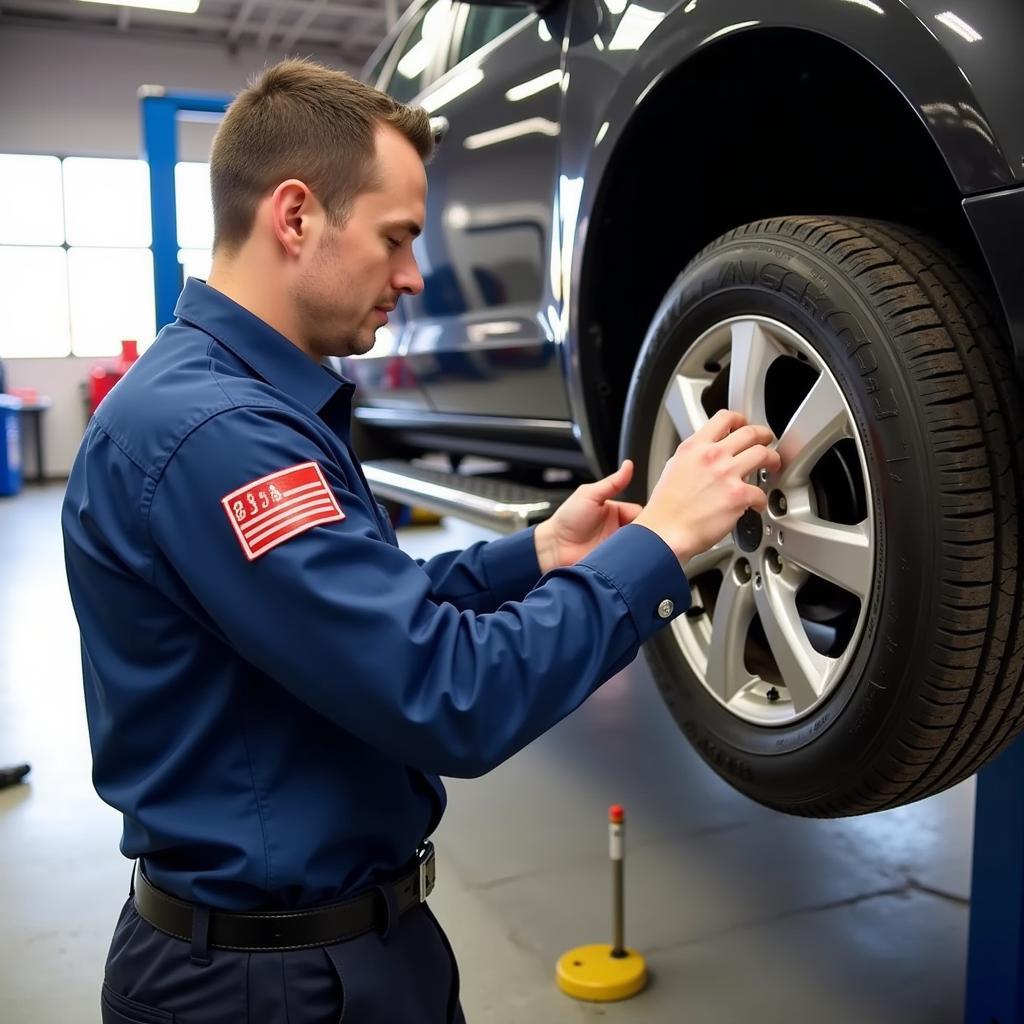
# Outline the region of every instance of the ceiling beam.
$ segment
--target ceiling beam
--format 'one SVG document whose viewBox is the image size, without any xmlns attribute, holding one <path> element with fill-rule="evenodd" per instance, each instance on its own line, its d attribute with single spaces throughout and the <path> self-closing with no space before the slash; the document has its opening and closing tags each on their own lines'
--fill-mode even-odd
<svg viewBox="0 0 1024 1024">
<path fill-rule="evenodd" d="M 36 16 L 30 16 L 8 4 L 4 5 L 0 19 L 4 25 L 37 30 L 75 32 L 88 32 L 98 38 L 121 38 L 110 15 L 100 5 L 82 4 L 83 12 L 68 16 L 68 6 L 61 0 L 33 0 L 32 10 Z M 135 9 L 128 39 L 172 40 L 224 46 L 226 21 L 212 16 L 187 15 L 171 15 L 169 19 L 160 19 L 157 12 Z M 336 29 L 310 27 L 301 41 L 305 45 L 334 49 L 347 44 L 346 34 Z M 64 21 L 42 20 L 37 16 L 42 13 L 64 17 Z M 182 32 L 182 27 L 199 30 L 199 34 Z M 362 58 L 350 56 L 351 63 L 359 63 Z M 249 31 L 255 33 L 257 28 L 253 26 Z M 356 42 L 367 37 L 361 35 Z M 95 5 L 96 11 L 88 10 Z"/>
<path fill-rule="evenodd" d="M 335 0 L 324 0 L 321 9 L 324 14 L 355 17 L 378 20 L 384 20 L 386 16 L 382 7 L 375 5 L 365 5 L 349 2 L 335 2 Z M 246 0 L 243 9 L 248 8 L 249 14 L 255 6 L 284 11 L 304 12 L 308 7 L 308 0 Z"/>
<path fill-rule="evenodd" d="M 370 5 L 364 5 L 346 2 L 333 2 L 333 0 L 325 0 L 323 7 L 324 13 L 379 19 L 383 19 L 385 15 L 383 10 L 376 6 Z M 306 0 L 271 0 L 271 6 L 287 10 L 305 10 L 307 6 Z"/>
<path fill-rule="evenodd" d="M 304 11 L 296 20 L 280 41 L 280 47 L 286 51 L 291 48 L 302 35 L 319 13 L 325 8 L 327 0 L 309 0 Z"/>
<path fill-rule="evenodd" d="M 258 47 L 264 49 L 268 49 L 270 40 L 276 29 L 282 12 L 282 8 L 274 6 L 268 11 L 257 40 Z"/>
<path fill-rule="evenodd" d="M 227 35 L 229 42 L 233 43 L 237 41 L 244 30 L 245 24 L 256 5 L 257 0 L 244 0 L 229 28 Z"/>
<path fill-rule="evenodd" d="M 105 5 L 86 3 L 70 4 L 65 0 L 32 0 L 31 5 L 12 0 L 3 3 L 0 15 L 4 24 L 40 29 L 74 31 L 93 29 L 97 33 L 133 38 L 186 39 L 197 42 L 242 45 L 260 35 L 260 25 L 251 19 L 252 13 L 262 7 L 283 10 L 297 10 L 308 16 L 311 4 L 316 3 L 320 20 L 307 17 L 307 25 L 289 46 L 323 47 L 341 53 L 350 65 L 360 65 L 364 56 L 359 47 L 373 48 L 383 36 L 385 11 L 346 3 L 342 4 L 319 0 L 244 0 L 233 16 L 197 13 L 186 15 L 137 8 L 125 9 L 115 12 Z M 328 27 L 327 16 L 352 16 L 351 27 Z M 295 32 L 295 24 L 279 30 L 290 38 Z"/>
<path fill-rule="evenodd" d="M 206 14 L 204 5 L 193 15 L 142 8 L 131 8 L 133 25 L 157 23 L 191 29 L 218 26 L 223 34 L 226 26 L 230 40 L 234 42 L 246 31 L 257 31 L 247 23 L 256 8 L 276 9 L 283 11 L 306 12 L 309 0 L 244 0 L 233 18 L 226 14 L 220 17 L 212 13 Z M 115 8 L 101 3 L 81 3 L 64 0 L 13 0 L 3 3 L 3 15 L 29 18 L 41 14 L 61 17 L 69 22 L 90 21 L 116 25 Z M 373 23 L 386 20 L 386 14 L 382 6 L 365 6 L 356 3 L 327 0 L 320 9 L 325 16 L 347 17 Z M 128 8 L 117 8 L 122 12 Z"/>
</svg>

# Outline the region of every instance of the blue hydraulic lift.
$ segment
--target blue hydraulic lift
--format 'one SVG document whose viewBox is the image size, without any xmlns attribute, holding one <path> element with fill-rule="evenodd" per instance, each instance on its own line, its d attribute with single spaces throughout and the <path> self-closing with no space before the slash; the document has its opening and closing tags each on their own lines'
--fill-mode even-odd
<svg viewBox="0 0 1024 1024">
<path fill-rule="evenodd" d="M 978 773 L 975 811 L 965 1024 L 1024 1024 L 1024 738 Z M 183 283 L 178 256 L 174 170 L 177 159 L 177 120 L 219 121 L 231 100 L 230 96 L 168 91 L 158 86 L 140 88 L 143 134 L 142 158 L 149 162 L 157 329 L 174 320 L 173 311 Z"/>
<path fill-rule="evenodd" d="M 232 98 L 227 95 L 216 95 L 167 90 L 162 87 L 146 85 L 140 88 L 142 127 L 142 159 L 148 161 L 150 180 L 152 243 L 155 289 L 156 325 L 158 330 L 174 320 L 174 308 L 183 285 L 181 267 L 178 261 L 178 243 L 176 227 L 176 201 L 174 171 L 177 162 L 178 142 L 177 126 L 179 121 L 219 122 Z"/>
<path fill-rule="evenodd" d="M 965 1024 L 1024 1024 L 1024 739 L 1019 739 L 998 758 L 978 773 L 976 789 Z"/>
</svg>

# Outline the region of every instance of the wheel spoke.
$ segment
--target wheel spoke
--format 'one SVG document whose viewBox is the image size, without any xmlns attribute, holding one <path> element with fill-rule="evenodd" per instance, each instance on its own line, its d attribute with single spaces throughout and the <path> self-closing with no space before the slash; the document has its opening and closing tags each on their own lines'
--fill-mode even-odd
<svg viewBox="0 0 1024 1024">
<path fill-rule="evenodd" d="M 806 397 L 794 414 L 779 440 L 777 448 L 782 458 L 782 468 L 778 485 L 784 487 L 797 486 L 807 483 L 810 472 L 822 455 L 841 439 L 852 436 L 848 413 L 838 386 L 828 373 L 822 372 Z"/>
<path fill-rule="evenodd" d="M 759 324 L 751 320 L 742 320 L 731 324 L 731 344 L 728 403 L 729 408 L 742 413 L 750 423 L 767 423 L 765 407 L 765 378 L 770 364 L 783 353 L 776 343 Z"/>
<path fill-rule="evenodd" d="M 718 567 L 733 557 L 735 550 L 735 541 L 730 533 L 711 548 L 691 558 L 684 567 L 687 578 L 691 580 L 704 573 Z"/>
<path fill-rule="evenodd" d="M 801 623 L 795 603 L 795 592 L 774 575 L 768 572 L 763 578 L 765 584 L 754 592 L 754 601 L 771 650 L 793 703 L 794 710 L 799 713 L 811 707 L 824 690 L 832 660 L 820 654 L 811 646 Z"/>
<path fill-rule="evenodd" d="M 787 517 L 781 525 L 784 542 L 778 549 L 784 560 L 791 560 L 809 572 L 832 582 L 862 599 L 866 599 L 872 580 L 872 551 L 867 521 L 854 525 L 832 523 L 815 517 Z"/>
<path fill-rule="evenodd" d="M 744 663 L 744 650 L 748 630 L 754 614 L 753 586 L 749 583 L 740 584 L 732 571 L 726 571 L 716 599 L 706 676 L 707 686 L 726 704 L 753 679 Z"/>
<path fill-rule="evenodd" d="M 707 422 L 708 417 L 701 403 L 701 395 L 708 385 L 710 381 L 677 375 L 673 379 L 667 392 L 664 407 L 681 441 L 686 439 Z"/>
</svg>

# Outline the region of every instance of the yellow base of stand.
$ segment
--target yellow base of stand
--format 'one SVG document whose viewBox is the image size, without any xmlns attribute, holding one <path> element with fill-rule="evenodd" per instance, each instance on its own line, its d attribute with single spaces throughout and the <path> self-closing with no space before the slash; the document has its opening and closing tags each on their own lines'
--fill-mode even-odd
<svg viewBox="0 0 1024 1024">
<path fill-rule="evenodd" d="M 643 990 L 647 982 L 646 965 L 643 956 L 631 949 L 626 949 L 626 956 L 618 958 L 611 956 L 613 946 L 605 944 L 598 944 L 578 947 L 567 952 L 559 959 L 556 968 L 556 978 L 559 988 L 566 994 L 577 999 L 596 1002 L 609 1002 L 628 998 Z"/>
<path fill-rule="evenodd" d="M 414 525 L 438 525 L 441 521 L 441 517 L 435 513 L 431 511 L 417 507 L 412 507 L 410 517 L 410 523 Z"/>
</svg>

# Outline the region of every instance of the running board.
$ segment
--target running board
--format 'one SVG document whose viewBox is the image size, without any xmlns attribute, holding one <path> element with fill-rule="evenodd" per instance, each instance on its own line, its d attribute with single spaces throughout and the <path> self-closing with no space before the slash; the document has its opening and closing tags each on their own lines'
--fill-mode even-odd
<svg viewBox="0 0 1024 1024">
<path fill-rule="evenodd" d="M 520 484 L 493 477 L 477 476 L 435 469 L 400 460 L 379 460 L 362 463 L 367 482 L 378 497 L 429 510 L 441 515 L 451 515 L 503 533 L 512 533 L 548 518 L 569 495 L 571 491 L 543 489 Z"/>
</svg>

